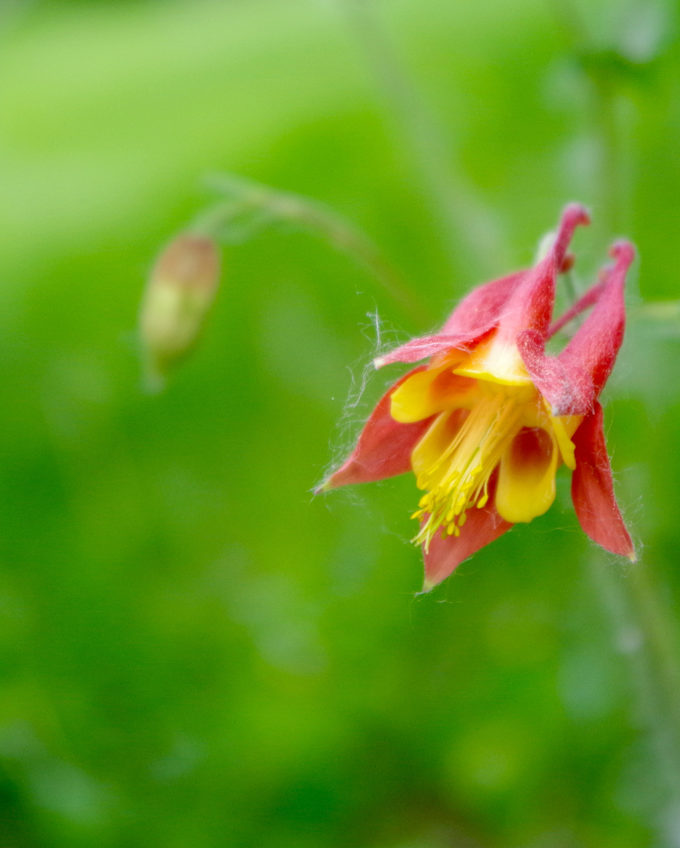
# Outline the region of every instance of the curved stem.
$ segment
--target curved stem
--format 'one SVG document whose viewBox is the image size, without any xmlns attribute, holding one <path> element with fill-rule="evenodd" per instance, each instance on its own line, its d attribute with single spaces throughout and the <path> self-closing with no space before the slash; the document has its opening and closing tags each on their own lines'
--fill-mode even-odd
<svg viewBox="0 0 680 848">
<path fill-rule="evenodd" d="M 216 190 L 224 195 L 225 199 L 202 211 L 192 223 L 190 229 L 221 241 L 238 241 L 252 236 L 264 227 L 282 223 L 298 227 L 321 237 L 338 250 L 351 257 L 366 269 L 410 318 L 423 323 L 431 323 L 433 319 L 399 271 L 363 231 L 330 208 L 319 202 L 296 194 L 280 191 L 247 179 L 226 174 L 213 177 L 211 183 Z"/>
<path fill-rule="evenodd" d="M 635 712 L 648 734 L 661 782 L 659 797 L 660 819 L 656 824 L 662 831 L 671 826 L 680 802 L 680 673 L 677 651 L 678 639 L 667 610 L 660 598 L 647 566 L 640 563 L 627 573 L 616 570 L 599 558 L 592 562 L 592 574 L 612 628 L 613 646 L 625 658 L 630 672 L 631 694 Z"/>
</svg>

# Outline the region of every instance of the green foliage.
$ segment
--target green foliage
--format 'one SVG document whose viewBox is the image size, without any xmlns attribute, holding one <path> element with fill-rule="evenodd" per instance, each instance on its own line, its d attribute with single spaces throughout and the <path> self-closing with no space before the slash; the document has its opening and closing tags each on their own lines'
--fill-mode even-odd
<svg viewBox="0 0 680 848">
<path fill-rule="evenodd" d="M 373 375 L 358 407 L 345 404 L 374 351 L 374 311 L 392 338 L 429 328 L 472 284 L 531 262 L 538 240 L 566 201 L 577 198 L 592 207 L 594 226 L 577 236 L 578 276 L 584 286 L 614 235 L 626 234 L 640 247 L 639 283 L 630 287 L 631 303 L 677 300 L 677 199 L 680 194 L 678 56 L 672 4 L 654 4 L 665 17 L 661 40 L 641 58 L 620 45 L 629 3 L 572 4 L 581 22 L 573 29 L 561 16 L 563 3 L 400 1 L 377 7 L 387 35 L 442 133 L 454 210 L 465 221 L 468 196 L 490 218 L 495 249 L 475 255 L 465 234 L 447 243 L 411 140 L 393 119 L 336 5 L 311 1 L 187 2 L 17 6 L 0 35 L 0 233 L 0 346 L 4 452 L 0 472 L 0 843 L 4 846 L 204 846 L 422 848 L 453 846 L 647 846 L 652 829 L 672 831 L 659 753 L 647 740 L 645 703 L 637 704 L 628 678 L 624 644 L 613 641 L 589 562 L 599 556 L 581 535 L 570 507 L 566 475 L 551 513 L 483 550 L 430 597 L 414 596 L 421 583 L 420 555 L 409 543 L 414 486 L 409 478 L 313 500 L 310 492 L 332 460 L 341 456 L 388 376 Z M 203 343 L 160 397 L 141 392 L 135 328 L 143 284 L 158 249 L 210 202 L 199 188 L 206 173 L 231 172 L 315 201 L 353 223 L 398 266 L 428 320 L 390 299 L 373 273 L 305 232 L 267 229 L 225 249 L 222 287 Z M 606 401 L 620 499 L 643 549 L 643 565 L 668 607 L 677 606 L 679 358 L 676 307 L 638 308 Z M 605 564 L 615 581 L 630 579 L 617 561 Z"/>
</svg>

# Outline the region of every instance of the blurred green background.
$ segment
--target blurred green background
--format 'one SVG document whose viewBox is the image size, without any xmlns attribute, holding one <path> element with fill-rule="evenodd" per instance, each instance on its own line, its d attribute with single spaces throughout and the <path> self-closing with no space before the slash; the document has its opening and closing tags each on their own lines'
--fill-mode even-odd
<svg viewBox="0 0 680 848">
<path fill-rule="evenodd" d="M 661 671 L 672 680 L 680 583 L 677 573 L 680 381 L 677 316 L 670 305 L 647 315 L 644 304 L 678 298 L 680 81 L 675 3 L 658 1 L 394 0 L 365 7 L 375 17 L 355 17 L 344 0 L 5 3 L 0 8 L 0 344 L 2 411 L 0 546 L 0 846 L 203 846 L 421 848 L 587 848 L 680 845 L 680 795 L 672 725 L 648 675 Z M 376 345 L 376 312 L 384 344 L 433 327 L 470 286 L 531 262 L 540 239 L 569 199 L 590 205 L 594 225 L 575 237 L 582 283 L 594 276 L 615 234 L 632 237 L 641 253 L 629 286 L 631 315 L 626 342 L 606 395 L 607 429 L 622 507 L 643 552 L 634 568 L 598 552 L 580 532 L 570 504 L 568 475 L 560 474 L 557 502 L 548 514 L 484 549 L 430 596 L 420 596 L 421 556 L 409 543 L 415 488 L 409 477 L 314 499 L 310 491 L 347 449 L 375 398 L 400 370 L 372 375 L 360 402 L 353 403 Z M 327 203 L 370 235 L 401 270 L 421 304 L 423 317 L 400 307 L 357 262 L 303 231 L 275 227 L 225 251 L 222 288 L 203 344 L 158 397 L 142 392 L 135 325 L 143 285 L 157 251 L 210 200 L 201 180 L 216 170 L 235 173 Z M 626 598 L 639 569 L 647 575 L 646 616 L 656 640 L 649 647 Z"/>
</svg>

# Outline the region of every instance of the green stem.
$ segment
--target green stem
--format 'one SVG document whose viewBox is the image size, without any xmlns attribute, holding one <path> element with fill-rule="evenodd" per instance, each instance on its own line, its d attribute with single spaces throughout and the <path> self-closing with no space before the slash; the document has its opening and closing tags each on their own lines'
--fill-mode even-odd
<svg viewBox="0 0 680 848">
<path fill-rule="evenodd" d="M 338 0 L 382 92 L 386 105 L 403 142 L 410 152 L 425 193 L 429 199 L 442 239 L 444 249 L 453 272 L 458 272 L 463 264 L 470 263 L 486 272 L 498 267 L 509 254 L 498 227 L 490 211 L 481 204 L 461 176 L 453 173 L 450 160 L 451 144 L 446 141 L 439 125 L 424 103 L 422 97 L 387 39 L 372 9 L 372 4 L 363 0 Z"/>
<path fill-rule="evenodd" d="M 613 568 L 600 557 L 592 561 L 592 574 L 612 628 L 613 644 L 616 650 L 625 657 L 630 671 L 631 691 L 636 712 L 647 730 L 657 766 L 655 770 L 665 787 L 659 794 L 661 818 L 658 826 L 668 825 L 680 804 L 680 671 L 678 665 L 677 646 L 678 642 L 665 605 L 661 602 L 646 565 L 638 564 L 628 573 Z"/>
<path fill-rule="evenodd" d="M 593 570 L 613 628 L 613 642 L 627 658 L 631 674 L 631 684 L 654 751 L 660 780 L 662 819 L 656 823 L 665 839 L 680 806 L 680 660 L 678 650 L 679 643 L 671 614 L 661 599 L 650 562 L 639 563 L 631 568 L 629 573 L 622 573 L 598 561 Z M 595 110 L 595 120 L 600 132 L 601 148 L 601 180 L 600 191 L 604 222 L 610 234 L 624 230 L 628 215 L 630 191 L 627 168 L 628 140 L 620 119 L 616 77 L 600 68 L 591 72 Z"/>
<path fill-rule="evenodd" d="M 323 238 L 335 248 L 351 257 L 366 269 L 411 319 L 426 324 L 431 323 L 433 319 L 397 269 L 370 238 L 357 227 L 325 205 L 302 196 L 277 190 L 255 182 L 231 175 L 222 175 L 211 180 L 213 187 L 227 198 L 200 212 L 191 226 L 192 231 L 208 235 L 217 240 L 229 240 L 231 232 L 250 235 L 255 231 L 273 223 L 291 224 Z"/>
</svg>

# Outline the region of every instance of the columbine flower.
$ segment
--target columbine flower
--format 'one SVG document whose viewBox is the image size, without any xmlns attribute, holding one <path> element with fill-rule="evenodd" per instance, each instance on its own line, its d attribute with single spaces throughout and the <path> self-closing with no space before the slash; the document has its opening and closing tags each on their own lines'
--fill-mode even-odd
<svg viewBox="0 0 680 848">
<path fill-rule="evenodd" d="M 590 538 L 613 553 L 635 558 L 634 548 L 614 497 L 611 469 L 605 443 L 599 395 L 611 371 L 623 337 L 625 318 L 623 292 L 626 272 L 634 258 L 634 248 L 629 242 L 617 242 L 610 253 L 616 262 L 602 271 L 598 282 L 563 317 L 551 325 L 556 276 L 570 266 L 574 258 L 566 251 L 576 225 L 589 223 L 585 208 L 571 204 L 563 213 L 557 235 L 547 253 L 533 268 L 479 286 L 459 304 L 437 335 L 416 338 L 374 361 L 377 368 L 395 362 L 428 361 L 400 378 L 376 405 L 347 461 L 319 488 L 325 490 L 347 484 L 373 481 L 412 470 L 422 495 L 413 516 L 420 522 L 414 541 L 424 548 L 426 591 L 443 580 L 461 561 L 508 530 L 514 523 L 528 522 L 546 512 L 555 498 L 555 472 L 562 463 L 572 470 L 572 498 L 580 524 Z M 558 356 L 545 354 L 545 342 L 572 318 L 591 306 L 593 311 Z"/>
</svg>

